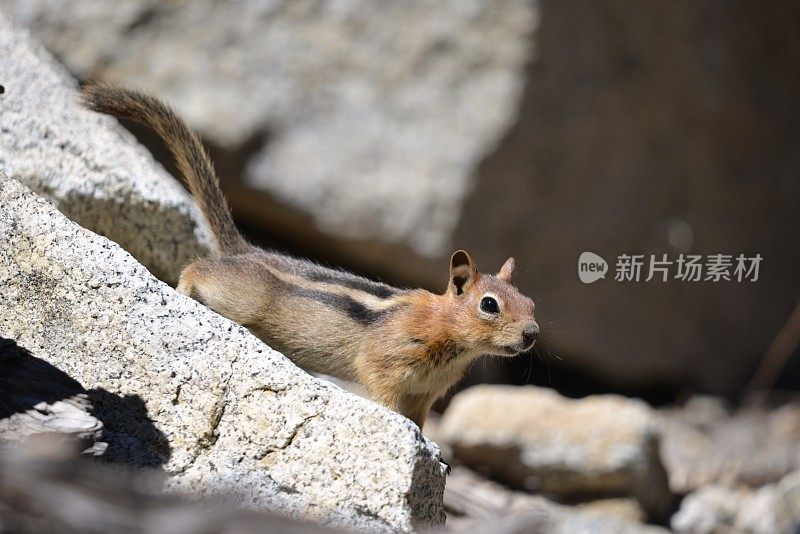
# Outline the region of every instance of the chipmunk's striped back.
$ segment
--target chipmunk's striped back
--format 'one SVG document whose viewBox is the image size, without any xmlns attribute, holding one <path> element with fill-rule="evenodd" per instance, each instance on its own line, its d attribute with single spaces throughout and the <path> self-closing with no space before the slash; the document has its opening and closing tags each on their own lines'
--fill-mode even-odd
<svg viewBox="0 0 800 534">
<path fill-rule="evenodd" d="M 384 325 L 404 306 L 403 297 L 406 292 L 375 282 L 268 251 L 259 251 L 197 261 L 189 265 L 182 274 L 179 289 L 223 315 L 247 327 L 271 346 L 289 356 L 298 364 L 310 370 L 353 380 L 358 379 L 357 368 L 352 364 L 374 331 Z"/>
</svg>

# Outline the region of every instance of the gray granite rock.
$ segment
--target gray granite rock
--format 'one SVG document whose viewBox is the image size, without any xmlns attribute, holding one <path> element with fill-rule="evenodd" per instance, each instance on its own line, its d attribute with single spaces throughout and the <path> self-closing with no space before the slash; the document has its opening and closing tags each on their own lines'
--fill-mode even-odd
<svg viewBox="0 0 800 534">
<path fill-rule="evenodd" d="M 419 525 L 437 525 L 444 521 L 442 501 L 444 474 L 437 447 L 423 438 L 417 427 L 401 416 L 309 375 L 246 331 L 158 281 L 119 246 L 68 221 L 56 209 L 15 180 L 0 178 L 0 333 L 80 382 L 89 392 L 97 417 L 105 424 L 106 458 L 142 465 L 163 466 L 172 488 L 195 493 L 223 493 L 242 504 L 327 523 L 374 530 L 397 529 L 407 531 Z"/>
<path fill-rule="evenodd" d="M 800 470 L 787 475 L 775 484 L 767 485 L 751 492 L 743 488 L 733 489 L 718 485 L 705 486 L 690 494 L 682 501 L 680 509 L 671 519 L 671 526 L 676 532 L 698 534 L 708 534 L 724 532 L 739 532 L 755 534 L 794 533 L 800 529 Z"/>
<path fill-rule="evenodd" d="M 527 0 L 378 2 L 363 0 L 318 3 L 309 1 L 146 3 L 135 0 L 63 0 L 55 10 L 50 0 L 2 3 L 20 20 L 35 27 L 42 39 L 77 75 L 146 86 L 172 103 L 214 145 L 233 155 L 246 151 L 246 181 L 309 214 L 317 224 L 340 235 L 408 243 L 421 252 L 434 253 L 446 245 L 471 185 L 471 173 L 513 120 L 517 98 L 523 86 L 523 66 L 529 55 L 529 37 L 536 23 L 535 3 Z"/>
<path fill-rule="evenodd" d="M 201 215 L 181 186 L 113 119 L 86 111 L 76 101 L 76 81 L 24 30 L 15 26 L 0 12 L 0 84 L 6 89 L 0 96 L 0 169 L 50 200 L 72 220 L 120 244 L 158 277 L 171 283 L 176 282 L 181 268 L 193 258 L 208 251 L 213 244 Z"/>
<path fill-rule="evenodd" d="M 440 433 L 452 449 L 454 457 L 515 487 L 539 492 L 560 499 L 626 495 L 636 497 L 652 516 L 663 519 L 670 506 L 672 498 L 658 452 L 656 414 L 643 402 L 616 396 L 594 396 L 579 400 L 566 399 L 554 391 L 530 386 L 476 386 L 457 394 L 444 415 Z"/>
<path fill-rule="evenodd" d="M 667 470 L 672 491 L 679 494 L 685 494 L 711 484 L 732 487 L 743 485 L 754 487 L 775 483 L 787 474 L 800 469 L 800 403 L 795 402 L 772 408 L 754 406 L 731 413 L 725 409 L 721 400 L 708 397 L 696 397 L 681 407 L 660 411 L 661 453 Z"/>
</svg>

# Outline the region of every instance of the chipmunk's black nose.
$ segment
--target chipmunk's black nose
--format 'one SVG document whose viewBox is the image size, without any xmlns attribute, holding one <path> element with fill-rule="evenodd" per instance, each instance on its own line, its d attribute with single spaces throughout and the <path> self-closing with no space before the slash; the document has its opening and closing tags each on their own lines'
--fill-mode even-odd
<svg viewBox="0 0 800 534">
<path fill-rule="evenodd" d="M 534 342 L 538 337 L 540 330 L 538 324 L 534 322 L 526 326 L 522 333 L 522 335 L 525 345 L 529 347 L 533 345 Z"/>
</svg>

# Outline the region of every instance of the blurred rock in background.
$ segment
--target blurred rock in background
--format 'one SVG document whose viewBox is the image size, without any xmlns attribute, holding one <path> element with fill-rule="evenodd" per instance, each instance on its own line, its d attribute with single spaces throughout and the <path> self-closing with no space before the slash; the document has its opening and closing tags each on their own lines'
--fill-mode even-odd
<svg viewBox="0 0 800 534">
<path fill-rule="evenodd" d="M 52 436 L 38 436 L 8 447 L 0 447 L 0 534 L 38 534 L 46 532 L 65 534 L 101 534 L 113 532 L 124 532 L 132 534 L 194 534 L 200 532 L 211 534 L 253 534 L 267 531 L 291 534 L 314 534 L 344 532 L 264 512 L 236 510 L 219 502 L 208 501 L 200 503 L 162 492 L 163 481 L 154 473 L 120 466 L 103 465 L 80 458 L 76 451 Z"/>
<path fill-rule="evenodd" d="M 777 484 L 766 486 L 751 492 L 719 486 L 707 486 L 686 497 L 681 504 L 680 510 L 672 517 L 671 526 L 674 531 L 698 534 L 722 532 L 744 532 L 756 534 L 770 534 L 778 532 L 793 533 L 800 529 L 800 472 L 794 472 L 780 480 Z"/>
<path fill-rule="evenodd" d="M 684 495 L 703 486 L 715 484 L 733 487 L 755 487 L 778 482 L 782 477 L 800 469 L 800 404 L 798 400 L 769 407 L 765 405 L 746 406 L 733 413 L 720 399 L 708 397 L 694 397 L 682 406 L 660 410 L 661 455 L 669 474 L 670 488 L 676 494 Z"/>
<path fill-rule="evenodd" d="M 469 248 L 485 270 L 498 268 L 507 255 L 517 256 L 519 288 L 534 295 L 550 350 L 565 356 L 561 376 L 576 368 L 611 388 L 686 388 L 729 395 L 740 388 L 797 300 L 799 248 L 786 245 L 786 233 L 800 228 L 800 160 L 796 158 L 800 51 L 795 24 L 800 5 L 786 1 L 758 5 L 722 2 L 634 5 L 623 2 L 384 2 L 189 2 L 0 0 L 0 5 L 41 39 L 77 76 L 143 86 L 174 104 L 204 136 L 217 162 L 235 213 L 251 234 L 265 242 L 402 283 L 441 289 L 445 282 L 447 257 L 454 247 Z M 761 279 L 756 283 L 614 282 L 611 277 L 586 287 L 575 276 L 578 255 L 587 249 L 613 263 L 619 254 L 762 254 Z"/>
<path fill-rule="evenodd" d="M 96 78 L 143 86 L 172 103 L 234 169 L 219 168 L 224 177 L 273 194 L 276 199 L 308 215 L 317 226 L 340 237 L 409 245 L 422 254 L 435 255 L 447 247 L 468 191 L 470 173 L 489 152 L 514 119 L 537 12 L 525 1 L 372 2 L 367 0 L 321 3 L 308 1 L 227 3 L 210 1 L 159 3 L 126 0 L 112 6 L 105 2 L 79 0 L 55 7 L 52 2 L 5 3 L 11 14 L 30 26 L 69 68 L 81 78 Z"/>
<path fill-rule="evenodd" d="M 77 101 L 75 81 L 28 32 L 15 27 L 4 12 L 0 11 L 0 83 L 5 89 L 0 100 L 0 170 L 45 197 L 70 219 L 120 244 L 163 281 L 176 284 L 182 266 L 197 256 L 208 254 L 214 245 L 199 210 L 189 196 L 133 137 L 112 119 L 84 110 Z"/>
<path fill-rule="evenodd" d="M 663 528 L 641 523 L 642 515 L 635 502 L 624 499 L 610 499 L 595 501 L 573 507 L 560 505 L 541 496 L 513 491 L 461 467 L 456 467 L 450 475 L 445 495 L 445 505 L 448 509 L 448 521 L 444 532 L 509 534 L 514 533 L 535 533 L 604 534 L 637 533 L 654 534 L 666 532 Z"/>
<path fill-rule="evenodd" d="M 494 522 L 504 529 L 503 517 L 516 526 L 508 532 L 550 531 L 626 531 L 646 528 L 643 521 L 670 526 L 676 531 L 697 533 L 728 532 L 796 532 L 800 522 L 800 472 L 798 448 L 800 441 L 800 420 L 797 401 L 765 403 L 732 410 L 719 398 L 695 397 L 678 406 L 655 410 L 638 400 L 609 395 L 592 396 L 576 401 L 537 387 L 477 386 L 457 394 L 441 419 L 433 417 L 426 426 L 426 434 L 435 439 L 453 468 L 444 495 L 450 530 L 468 532 Z M 595 521 L 586 523 L 588 515 Z"/>
<path fill-rule="evenodd" d="M 554 391 L 535 387 L 493 386 L 475 386 L 456 395 L 443 417 L 440 431 L 441 439 L 451 447 L 454 458 L 473 468 L 487 473 L 516 489 L 537 492 L 552 498 L 571 503 L 613 497 L 632 497 L 638 500 L 652 518 L 665 519 L 672 505 L 673 498 L 668 487 L 666 473 L 661 463 L 655 413 L 643 402 L 616 396 L 593 396 L 577 401 L 564 398 Z"/>
</svg>

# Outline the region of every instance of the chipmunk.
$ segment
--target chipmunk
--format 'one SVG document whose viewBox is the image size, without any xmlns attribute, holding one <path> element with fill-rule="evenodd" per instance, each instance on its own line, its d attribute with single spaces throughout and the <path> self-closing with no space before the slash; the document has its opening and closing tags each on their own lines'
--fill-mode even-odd
<svg viewBox="0 0 800 534">
<path fill-rule="evenodd" d="M 192 261 L 181 273 L 177 290 L 247 328 L 255 335 L 305 369 L 361 383 L 374 400 L 403 415 L 422 428 L 432 404 L 461 378 L 468 364 L 482 354 L 513 356 L 532 348 L 539 333 L 532 299 L 522 295 L 511 283 L 516 262 L 510 257 L 495 275 L 480 273 L 468 253 L 460 249 L 451 255 L 447 291 L 438 295 L 422 289 L 401 289 L 250 245 L 236 228 L 210 159 L 198 138 L 169 106 L 148 95 L 120 87 L 90 84 L 83 87 L 82 103 L 92 110 L 141 122 L 153 129 L 166 143 L 188 188 L 207 218 L 220 249 L 215 256 Z"/>
</svg>

